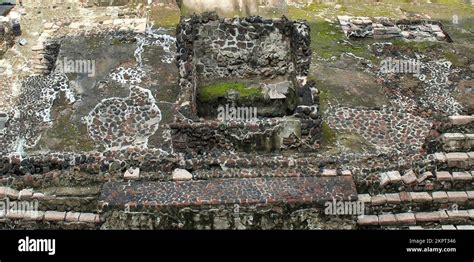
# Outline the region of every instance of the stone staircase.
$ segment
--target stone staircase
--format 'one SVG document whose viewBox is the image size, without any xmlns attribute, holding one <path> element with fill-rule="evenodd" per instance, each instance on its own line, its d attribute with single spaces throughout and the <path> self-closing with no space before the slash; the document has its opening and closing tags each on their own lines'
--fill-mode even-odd
<svg viewBox="0 0 474 262">
<path fill-rule="evenodd" d="M 87 210 L 97 210 L 97 199 L 90 195 L 76 194 L 77 190 L 70 188 L 71 193 L 67 196 L 63 194 L 53 195 L 52 194 L 39 192 L 30 188 L 18 191 L 10 187 L 4 186 L 0 188 L 0 199 L 4 200 L 5 204 L 16 205 L 15 208 L 0 211 L 0 228 L 5 229 L 29 229 L 33 228 L 38 229 L 98 229 L 102 222 L 99 214 Z"/>
<path fill-rule="evenodd" d="M 389 213 L 378 215 L 367 215 L 359 216 L 357 223 L 360 228 L 368 229 L 373 228 L 396 229 L 441 229 L 454 230 L 452 229 L 474 230 L 474 226 L 473 222 L 474 218 L 474 210 L 467 210 L 451 211 L 439 210 L 441 211 L 421 212 Z"/>
<path fill-rule="evenodd" d="M 101 227 L 106 228 L 144 228 L 117 218 L 126 217 L 132 221 L 143 215 L 148 215 L 153 222 L 148 228 L 221 229 L 256 229 L 260 228 L 277 229 L 289 229 L 328 228 L 342 221 L 331 221 L 322 214 L 324 203 L 336 199 L 343 201 L 352 201 L 356 199 L 355 187 L 351 176 L 336 175 L 332 176 L 318 176 L 303 177 L 250 177 L 210 178 L 206 180 L 199 180 L 151 181 L 109 182 L 104 184 L 99 200 L 102 215 L 106 221 Z M 351 224 L 352 220 L 347 220 L 342 223 Z M 169 215 L 175 220 L 168 220 Z M 302 222 L 300 216 L 305 217 Z"/>
<path fill-rule="evenodd" d="M 417 170 L 406 170 L 401 172 L 397 170 L 379 173 L 376 178 L 377 182 L 368 191 L 358 195 L 359 201 L 365 202 L 365 214 L 358 217 L 357 224 L 359 228 L 410 229 L 441 229 L 448 230 L 463 229 L 474 229 L 474 151 L 474 134 L 454 133 L 444 133 L 437 139 L 443 151 L 428 155 L 426 163 L 433 164 L 427 168 L 421 168 Z M 448 118 L 451 127 L 465 126 L 474 123 L 474 116 L 453 116 Z"/>
<path fill-rule="evenodd" d="M 46 42 L 47 33 L 43 33 L 40 38 L 37 45 L 34 46 L 30 49 L 35 53 L 31 60 L 33 67 L 33 73 L 37 75 L 44 75 L 49 74 L 54 67 L 57 57 L 59 50 L 60 44 L 55 42 Z"/>
<path fill-rule="evenodd" d="M 271 156 L 260 156 L 255 163 L 250 159 L 226 157 L 217 157 L 183 160 L 162 156 L 159 165 L 148 166 L 130 159 L 131 162 L 114 163 L 103 160 L 98 155 L 93 158 L 85 155 L 75 157 L 63 156 L 68 165 L 57 157 L 54 165 L 46 169 L 40 159 L 32 159 L 27 162 L 42 168 L 29 168 L 30 172 L 14 176 L 5 174 L 0 180 L 1 184 L 8 185 L 1 188 L 0 197 L 4 196 L 13 201 L 38 201 L 39 212 L 32 215 L 28 213 L 16 214 L 11 212 L 0 217 L 0 228 L 79 229 L 166 229 L 174 228 L 195 229 L 306 229 L 315 228 L 330 229 L 355 227 L 354 217 L 324 216 L 324 204 L 335 199 L 342 201 L 355 201 L 357 196 L 351 171 L 346 170 L 321 168 L 315 158 L 282 159 Z M 25 170 L 22 163 L 17 170 Z"/>
</svg>

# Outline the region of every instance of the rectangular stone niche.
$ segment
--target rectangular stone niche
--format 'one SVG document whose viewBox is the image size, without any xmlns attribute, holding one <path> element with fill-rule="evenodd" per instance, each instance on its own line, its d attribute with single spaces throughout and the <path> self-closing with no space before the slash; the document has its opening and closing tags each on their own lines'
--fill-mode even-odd
<svg viewBox="0 0 474 262">
<path fill-rule="evenodd" d="M 298 94 L 304 93 L 303 88 L 311 88 L 305 83 L 311 61 L 310 36 L 310 28 L 304 21 L 290 21 L 284 17 L 280 19 L 264 19 L 260 17 L 232 18 L 219 18 L 216 13 L 205 13 L 182 18 L 177 29 L 178 65 L 180 72 L 180 79 L 181 95 L 179 101 L 180 112 L 187 118 L 194 119 L 200 117 L 215 117 L 218 106 L 233 102 L 238 106 L 255 106 L 260 108 L 260 115 L 266 117 L 280 117 L 293 114 L 294 110 L 301 104 L 314 105 L 313 101 L 304 101 L 298 98 Z M 207 100 L 200 99 L 203 90 L 210 85 L 217 85 L 221 89 L 231 85 L 246 85 L 242 88 L 255 88 L 259 90 L 258 94 L 250 99 L 246 99 L 242 92 L 237 95 L 237 99 L 229 97 L 228 93 L 214 96 L 207 96 Z M 275 109 L 282 109 L 277 114 Z M 202 112 L 210 114 L 202 116 Z M 200 106 L 205 108 L 198 111 Z"/>
<path fill-rule="evenodd" d="M 213 149 L 233 150 L 251 152 L 293 149 L 309 145 L 310 148 L 319 148 L 321 119 L 318 109 L 319 97 L 312 81 L 306 81 L 311 61 L 310 36 L 310 27 L 303 21 L 291 21 L 283 17 L 279 19 L 266 19 L 259 17 L 233 18 L 219 18 L 216 13 L 204 13 L 182 18 L 177 28 L 177 36 L 178 64 L 180 76 L 179 84 L 181 89 L 178 105 L 179 114 L 176 115 L 176 122 L 170 125 L 174 150 L 181 151 L 208 152 Z M 240 119 L 223 119 L 218 116 L 218 109 L 227 106 L 249 109 L 257 108 L 257 118 L 249 121 Z"/>
</svg>

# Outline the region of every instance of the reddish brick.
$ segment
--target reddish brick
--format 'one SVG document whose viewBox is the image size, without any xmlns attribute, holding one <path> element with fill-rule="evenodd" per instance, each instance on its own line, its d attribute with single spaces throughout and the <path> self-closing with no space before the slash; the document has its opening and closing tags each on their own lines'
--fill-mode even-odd
<svg viewBox="0 0 474 262">
<path fill-rule="evenodd" d="M 448 167 L 458 167 L 462 168 L 467 166 L 469 161 L 469 158 L 467 153 L 457 152 L 455 153 L 447 153 L 446 155 L 448 163 Z"/>
<path fill-rule="evenodd" d="M 384 195 L 374 195 L 376 196 L 372 196 L 371 202 L 372 200 L 371 204 L 376 206 L 377 205 L 382 205 L 386 204 L 386 199 Z"/>
<path fill-rule="evenodd" d="M 371 196 L 368 194 L 359 194 L 358 196 L 358 200 L 364 203 L 371 203 Z"/>
<path fill-rule="evenodd" d="M 67 212 L 66 214 L 65 221 L 68 222 L 75 222 L 79 221 L 79 219 L 80 213 L 78 212 Z"/>
<path fill-rule="evenodd" d="M 357 225 L 377 225 L 379 224 L 378 217 L 379 216 L 373 215 L 362 215 L 358 217 Z"/>
<path fill-rule="evenodd" d="M 389 178 L 391 182 L 392 183 L 397 184 L 395 183 L 400 183 L 402 180 L 400 173 L 397 171 L 391 171 L 386 173 Z"/>
<path fill-rule="evenodd" d="M 438 222 L 442 220 L 442 214 L 438 211 L 434 212 L 423 212 L 415 213 L 415 216 L 416 222 Z"/>
<path fill-rule="evenodd" d="M 410 194 L 413 202 L 418 203 L 427 203 L 432 201 L 432 197 L 426 192 L 411 192 Z"/>
<path fill-rule="evenodd" d="M 452 177 L 450 173 L 445 171 L 440 171 L 436 172 L 436 179 L 439 181 L 452 181 Z"/>
<path fill-rule="evenodd" d="M 335 169 L 324 169 L 321 174 L 321 176 L 330 176 L 330 177 L 338 175 L 337 174 L 337 170 Z"/>
<path fill-rule="evenodd" d="M 451 219 L 469 219 L 470 217 L 470 216 L 467 210 L 457 210 L 453 211 L 448 209 L 447 214 L 450 220 Z"/>
<path fill-rule="evenodd" d="M 457 115 L 453 116 L 449 116 L 449 121 L 454 125 L 463 125 L 468 124 L 472 122 L 474 122 L 474 116 L 468 115 Z"/>
<path fill-rule="evenodd" d="M 24 189 L 20 191 L 19 194 L 18 198 L 22 200 L 26 200 L 30 199 L 33 195 L 33 189 Z"/>
<path fill-rule="evenodd" d="M 385 194 L 386 199 L 388 204 L 399 204 L 401 201 L 400 197 L 398 193 L 389 193 Z"/>
<path fill-rule="evenodd" d="M 404 192 L 400 192 L 399 195 L 402 202 L 411 202 L 412 200 L 409 192 L 408 192 L 402 191 Z"/>
<path fill-rule="evenodd" d="M 5 217 L 9 219 L 21 219 L 25 218 L 25 214 L 26 215 L 24 211 L 11 211 L 11 210 L 6 213 Z"/>
<path fill-rule="evenodd" d="M 397 220 L 394 214 L 386 214 L 382 215 L 379 215 L 379 224 L 382 225 L 393 225 L 397 223 Z"/>
<path fill-rule="evenodd" d="M 39 221 L 43 220 L 45 211 L 30 211 L 25 219 L 33 221 Z"/>
<path fill-rule="evenodd" d="M 100 222 L 99 216 L 97 214 L 91 213 L 81 213 L 79 217 L 79 222 L 93 223 L 97 223 Z"/>
<path fill-rule="evenodd" d="M 352 176 L 352 172 L 349 170 L 342 170 L 341 173 L 342 176 Z"/>
<path fill-rule="evenodd" d="M 415 225 L 416 223 L 415 215 L 412 213 L 399 213 L 401 214 L 396 214 L 396 218 L 399 224 L 406 225 Z"/>
<path fill-rule="evenodd" d="M 466 192 L 460 191 L 448 191 L 447 193 L 449 202 L 464 202 L 468 200 L 468 196 L 467 196 Z"/>
<path fill-rule="evenodd" d="M 469 215 L 471 220 L 474 220 L 474 209 L 470 209 L 472 210 L 468 210 Z"/>
<path fill-rule="evenodd" d="M 440 203 L 447 203 L 448 201 L 448 196 L 446 192 L 442 191 L 437 191 L 432 193 L 433 202 Z"/>
<path fill-rule="evenodd" d="M 468 200 L 474 200 L 474 191 L 466 191 L 467 197 L 468 195 Z"/>
<path fill-rule="evenodd" d="M 44 220 L 47 221 L 64 221 L 66 214 L 66 212 L 48 211 L 46 211 L 44 215 Z"/>
<path fill-rule="evenodd" d="M 409 185 L 414 184 L 417 180 L 417 178 L 415 174 L 411 169 L 410 171 L 409 171 L 402 176 L 402 179 L 405 184 Z"/>
<path fill-rule="evenodd" d="M 468 181 L 472 180 L 472 175 L 467 172 L 453 172 L 452 175 L 454 181 Z"/>
</svg>

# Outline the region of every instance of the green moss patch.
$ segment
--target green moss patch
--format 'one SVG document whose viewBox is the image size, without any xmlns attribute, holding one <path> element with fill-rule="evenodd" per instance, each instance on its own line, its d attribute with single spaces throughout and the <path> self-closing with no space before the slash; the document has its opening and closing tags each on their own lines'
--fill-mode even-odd
<svg viewBox="0 0 474 262">
<path fill-rule="evenodd" d="M 328 124 L 325 122 L 323 122 L 321 127 L 322 137 L 322 144 L 324 145 L 328 145 L 334 143 L 336 140 L 336 132 L 330 128 Z"/>
<path fill-rule="evenodd" d="M 181 15 L 181 13 L 179 9 L 164 8 L 153 8 L 150 13 L 150 17 L 153 22 L 155 27 L 169 28 L 176 27 L 179 23 Z"/>
<path fill-rule="evenodd" d="M 199 101 L 204 102 L 208 102 L 217 100 L 219 98 L 225 97 L 228 91 L 233 90 L 237 91 L 241 98 L 258 98 L 263 96 L 262 91 L 260 87 L 248 87 L 245 83 L 227 82 L 217 83 L 209 85 L 199 88 L 198 93 L 198 97 Z"/>
<path fill-rule="evenodd" d="M 339 56 L 344 53 L 352 53 L 358 56 L 364 57 L 371 60 L 371 52 L 367 49 L 367 45 L 371 40 L 366 40 L 348 41 L 342 30 L 338 24 L 334 24 L 324 20 L 317 20 L 319 21 L 310 22 L 309 24 L 311 28 L 311 47 L 315 56 L 322 58 L 327 59 L 333 56 Z"/>
<path fill-rule="evenodd" d="M 441 47 L 441 43 L 435 42 L 423 41 L 417 42 L 419 41 L 408 41 L 401 39 L 397 39 L 392 41 L 393 46 L 398 47 L 396 48 L 404 49 L 408 50 L 409 49 L 416 52 L 425 52 L 429 50 L 437 49 Z"/>
<path fill-rule="evenodd" d="M 85 151 L 85 152 L 94 150 L 94 142 L 90 140 L 87 134 L 87 129 L 85 125 L 77 126 L 70 121 L 71 115 L 67 114 L 58 117 L 50 130 L 47 135 L 49 138 L 59 142 L 59 143 L 54 145 L 50 145 L 50 146 L 59 150 Z"/>
</svg>

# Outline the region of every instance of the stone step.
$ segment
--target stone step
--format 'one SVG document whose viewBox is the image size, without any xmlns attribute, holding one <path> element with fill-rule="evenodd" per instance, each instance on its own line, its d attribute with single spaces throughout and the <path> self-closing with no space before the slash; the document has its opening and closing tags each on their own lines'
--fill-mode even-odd
<svg viewBox="0 0 474 262">
<path fill-rule="evenodd" d="M 62 187 L 41 189 L 41 191 L 30 189 L 24 189 L 19 191 L 9 187 L 0 187 L 0 199 L 8 199 L 12 203 L 28 203 L 31 205 L 35 205 L 38 210 L 46 211 L 46 210 L 69 211 L 73 210 L 80 212 L 85 212 L 89 210 L 95 210 L 97 206 L 97 200 L 100 187 L 77 187 Z"/>
<path fill-rule="evenodd" d="M 474 152 L 454 152 L 446 153 L 442 152 L 438 152 L 428 156 L 428 159 L 433 159 L 439 167 L 440 166 L 451 168 L 468 169 L 474 166 Z"/>
<path fill-rule="evenodd" d="M 389 213 L 378 215 L 362 215 L 357 218 L 357 225 L 361 227 L 400 226 L 417 226 L 434 223 L 438 224 L 451 225 L 453 224 L 458 225 L 474 225 L 474 209 L 468 210 L 448 211 L 444 210 L 428 212 L 416 212 L 394 213 Z"/>
<path fill-rule="evenodd" d="M 450 133 L 443 133 L 439 138 L 439 139 L 442 144 L 442 149 L 447 152 L 460 151 L 469 151 L 474 149 L 474 134 L 451 133 Z"/>
<path fill-rule="evenodd" d="M 355 200 L 357 196 L 354 183 L 351 176 L 338 176 L 334 177 L 296 177 L 274 178 L 236 178 L 171 182 L 130 181 L 126 182 L 108 182 L 103 185 L 99 201 L 100 207 L 124 210 L 125 206 L 138 209 L 149 208 L 161 208 L 197 206 L 208 206 L 231 205 L 237 204 L 242 205 L 247 205 L 302 204 L 315 204 L 323 206 L 325 202 L 335 199 L 342 200 Z"/>
<path fill-rule="evenodd" d="M 364 203 L 367 211 L 366 214 L 382 213 L 387 211 L 394 210 L 405 211 L 410 210 L 423 211 L 436 209 L 469 208 L 474 208 L 474 191 L 437 191 L 433 192 L 410 192 L 390 193 L 374 195 L 364 194 L 358 194 L 358 200 Z"/>
<path fill-rule="evenodd" d="M 474 225 L 446 225 L 436 224 L 438 225 L 420 226 L 410 226 L 406 229 L 413 230 L 474 230 Z M 390 228 L 391 227 L 387 228 L 390 229 Z"/>
<path fill-rule="evenodd" d="M 449 116 L 449 122 L 454 125 L 464 125 L 469 124 L 474 122 L 474 116 L 472 115 L 457 115 L 455 116 Z"/>
<path fill-rule="evenodd" d="M 304 171 L 291 168 L 285 168 L 281 167 L 275 168 L 264 167 L 260 168 L 231 168 L 223 170 L 221 169 L 205 169 L 197 170 L 193 172 L 193 179 L 204 179 L 227 178 L 246 178 L 269 177 L 302 177 L 319 176 L 324 177 L 347 176 L 353 176 L 350 170 L 322 169 Z"/>
<path fill-rule="evenodd" d="M 54 210 L 42 211 L 10 211 L 0 210 L 0 220 L 24 220 L 28 221 L 49 222 L 60 222 L 83 223 L 92 223 L 96 224 L 101 223 L 100 215 L 95 213 L 79 212 L 63 212 Z"/>
<path fill-rule="evenodd" d="M 386 192 L 414 191 L 425 191 L 448 190 L 470 190 L 474 189 L 474 171 L 469 170 L 465 171 L 451 171 L 453 172 L 443 171 L 416 173 L 411 170 L 402 174 L 398 171 L 392 171 L 380 173 L 377 178 L 379 182 L 379 190 Z"/>
</svg>

